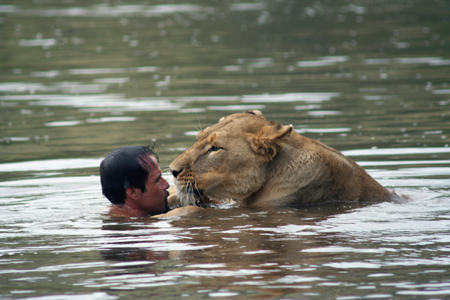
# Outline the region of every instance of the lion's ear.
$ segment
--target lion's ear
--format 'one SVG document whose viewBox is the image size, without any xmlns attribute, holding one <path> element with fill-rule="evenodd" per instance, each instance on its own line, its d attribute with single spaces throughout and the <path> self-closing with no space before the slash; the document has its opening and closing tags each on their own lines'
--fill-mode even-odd
<svg viewBox="0 0 450 300">
<path fill-rule="evenodd" d="M 293 125 L 284 126 L 279 124 L 264 126 L 256 135 L 252 134 L 247 134 L 247 139 L 253 151 L 258 154 L 266 156 L 268 161 L 273 160 L 276 155 L 283 147 L 283 146 L 288 140 L 293 130 Z"/>
</svg>

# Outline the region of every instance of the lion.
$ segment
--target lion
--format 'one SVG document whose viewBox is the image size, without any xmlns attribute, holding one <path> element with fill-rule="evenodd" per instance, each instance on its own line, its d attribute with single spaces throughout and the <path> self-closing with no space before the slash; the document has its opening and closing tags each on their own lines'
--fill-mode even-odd
<svg viewBox="0 0 450 300">
<path fill-rule="evenodd" d="M 198 205 L 202 202 L 210 204 L 212 200 L 225 201 L 235 201 L 240 205 L 248 207 L 266 207 L 281 206 L 294 207 L 334 201 L 378 202 L 391 200 L 397 196 L 394 191 L 389 191 L 370 176 L 364 169 L 338 151 L 318 141 L 301 135 L 293 130 L 293 125 L 285 126 L 266 119 L 259 110 L 234 114 L 221 118 L 219 122 L 199 132 L 195 143 L 169 165 L 176 187 L 176 194 L 171 195 L 170 204 L 175 206 Z"/>
</svg>

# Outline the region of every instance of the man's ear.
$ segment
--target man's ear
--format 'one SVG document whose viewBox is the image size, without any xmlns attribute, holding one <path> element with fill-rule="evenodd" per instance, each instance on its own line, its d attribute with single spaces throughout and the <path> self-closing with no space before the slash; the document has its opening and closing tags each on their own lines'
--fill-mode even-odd
<svg viewBox="0 0 450 300">
<path fill-rule="evenodd" d="M 135 200 L 140 196 L 141 190 L 139 188 L 133 187 L 127 187 L 125 193 L 126 191 L 126 199 Z"/>
<path fill-rule="evenodd" d="M 284 144 L 288 141 L 293 130 L 293 125 L 284 126 L 280 124 L 273 123 L 273 124 L 265 126 L 255 135 L 253 134 L 248 134 L 247 139 L 253 151 L 258 154 L 266 156 L 268 162 L 273 160 L 277 153 L 283 148 Z"/>
</svg>

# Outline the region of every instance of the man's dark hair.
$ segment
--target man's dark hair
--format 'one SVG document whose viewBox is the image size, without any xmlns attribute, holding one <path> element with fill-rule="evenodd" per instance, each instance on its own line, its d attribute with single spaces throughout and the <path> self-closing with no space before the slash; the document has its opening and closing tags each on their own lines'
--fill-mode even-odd
<svg viewBox="0 0 450 300">
<path fill-rule="evenodd" d="M 100 177 L 103 195 L 112 203 L 120 205 L 123 204 L 126 197 L 126 189 L 130 187 L 140 188 L 143 193 L 146 189 L 145 184 L 149 173 L 155 166 L 149 162 L 148 157 L 153 154 L 158 160 L 158 156 L 154 153 L 153 148 L 141 146 L 126 146 L 114 150 L 108 154 L 100 164 Z"/>
</svg>

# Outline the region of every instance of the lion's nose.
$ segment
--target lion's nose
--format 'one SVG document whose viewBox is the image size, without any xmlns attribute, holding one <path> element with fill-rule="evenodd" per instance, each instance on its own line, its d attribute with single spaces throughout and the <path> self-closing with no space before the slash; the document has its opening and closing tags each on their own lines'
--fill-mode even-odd
<svg viewBox="0 0 450 300">
<path fill-rule="evenodd" d="M 181 170 L 171 170 L 172 175 L 173 175 L 176 179 L 177 177 L 183 170 L 183 168 L 179 169 Z"/>
</svg>

